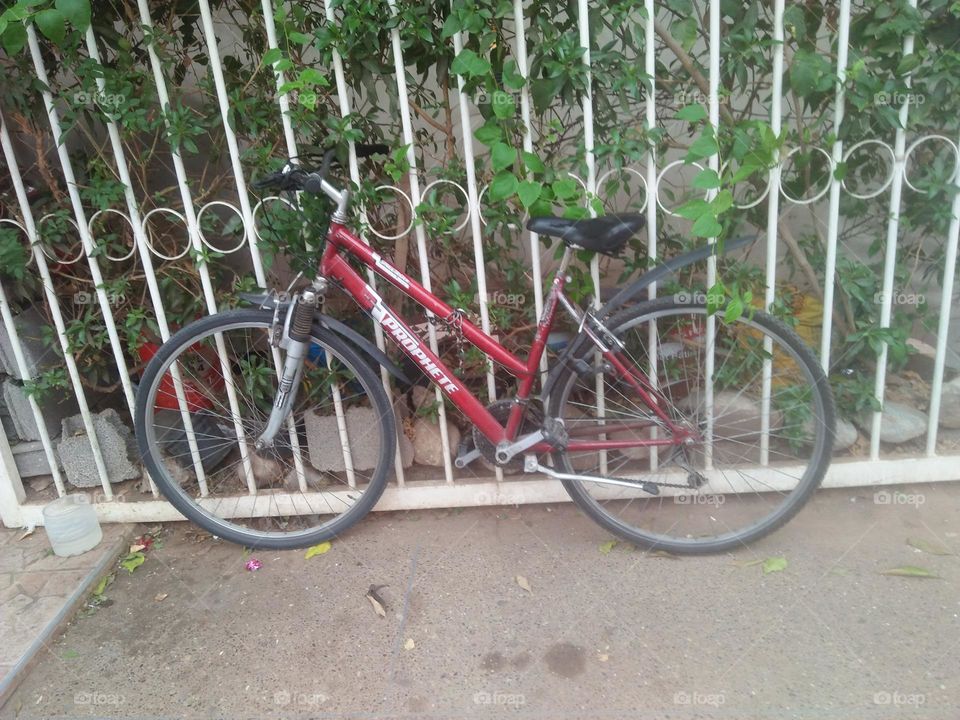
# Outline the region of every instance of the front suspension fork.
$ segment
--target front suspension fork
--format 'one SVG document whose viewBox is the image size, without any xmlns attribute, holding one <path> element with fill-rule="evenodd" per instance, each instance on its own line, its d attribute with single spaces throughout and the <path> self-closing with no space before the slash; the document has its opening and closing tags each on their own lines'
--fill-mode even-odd
<svg viewBox="0 0 960 720">
<path fill-rule="evenodd" d="M 277 434 L 287 419 L 293 407 L 302 376 L 304 364 L 310 349 L 313 320 L 326 282 L 319 278 L 299 296 L 291 309 L 281 330 L 279 342 L 272 344 L 286 350 L 286 355 L 280 375 L 278 388 L 266 426 L 254 443 L 255 450 L 262 451 L 273 446 Z"/>
</svg>

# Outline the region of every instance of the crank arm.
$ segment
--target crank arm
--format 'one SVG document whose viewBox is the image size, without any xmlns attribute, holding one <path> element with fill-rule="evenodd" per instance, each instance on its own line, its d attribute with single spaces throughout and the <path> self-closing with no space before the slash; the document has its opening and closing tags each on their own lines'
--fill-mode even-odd
<svg viewBox="0 0 960 720">
<path fill-rule="evenodd" d="M 559 480 L 582 481 L 636 488 L 652 495 L 660 495 L 659 486 L 653 483 L 622 478 L 558 472 L 552 468 L 540 464 L 534 455 L 525 455 L 524 471 L 528 473 L 538 472 Z"/>
</svg>

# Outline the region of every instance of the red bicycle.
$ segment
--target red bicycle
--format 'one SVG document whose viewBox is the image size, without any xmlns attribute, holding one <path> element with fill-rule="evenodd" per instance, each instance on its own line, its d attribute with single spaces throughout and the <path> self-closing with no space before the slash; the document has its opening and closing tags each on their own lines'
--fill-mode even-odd
<svg viewBox="0 0 960 720">
<path fill-rule="evenodd" d="M 165 342 L 146 368 L 139 386 L 135 424 L 144 463 L 162 492 L 181 513 L 213 534 L 249 547 L 290 548 L 312 545 L 346 531 L 374 506 L 388 481 L 397 448 L 397 416 L 384 386 L 387 372 L 407 382 L 404 373 L 366 337 L 321 311 L 324 295 L 335 285 L 352 298 L 470 422 L 455 462 L 459 469 L 480 458 L 507 474 L 532 473 L 558 479 L 581 508 L 607 530 L 631 542 L 676 553 L 723 551 L 756 539 L 779 527 L 797 512 L 822 480 L 831 458 L 835 411 L 829 385 L 812 352 L 786 323 L 757 309 L 743 314 L 711 313 L 693 292 L 647 301 L 647 288 L 679 268 L 706 259 L 717 247 L 710 245 L 667 261 L 620 291 L 600 311 L 580 310 L 564 294 L 567 271 L 577 249 L 616 255 L 644 223 L 640 215 L 610 215 L 584 221 L 541 216 L 528 221 L 529 230 L 560 239 L 566 246 L 526 358 L 519 358 L 471 322 L 464 310 L 451 307 L 396 267 L 345 227 L 351 194 L 326 180 L 333 153 L 327 153 L 318 172 L 296 168 L 268 176 L 259 186 L 326 194 L 335 204 L 316 279 L 289 299 L 268 295 L 250 298 L 260 307 L 223 312 L 189 324 Z M 517 378 L 515 395 L 488 405 L 481 401 L 354 267 L 357 262 L 424 308 L 428 316 Z M 576 337 L 551 361 L 547 379 L 534 395 L 549 335 L 561 311 L 568 315 Z M 193 411 L 198 390 L 206 393 L 202 419 Z M 382 151 L 380 146 L 360 146 L 360 155 Z M 216 364 L 217 385 L 205 382 Z"/>
</svg>

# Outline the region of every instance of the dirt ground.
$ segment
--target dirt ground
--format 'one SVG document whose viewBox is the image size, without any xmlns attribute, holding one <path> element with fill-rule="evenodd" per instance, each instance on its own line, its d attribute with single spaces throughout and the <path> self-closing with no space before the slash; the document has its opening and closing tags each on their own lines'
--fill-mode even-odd
<svg viewBox="0 0 960 720">
<path fill-rule="evenodd" d="M 610 537 L 569 505 L 373 514 L 321 555 L 306 559 L 303 551 L 256 553 L 263 568 L 248 572 L 242 548 L 199 535 L 186 523 L 168 524 L 143 565 L 131 573 L 120 569 L 98 608 L 88 608 L 44 654 L 2 711 L 0 718 L 104 717 L 109 718 L 381 718 L 694 719 L 810 718 L 956 720 L 960 715 L 960 563 L 960 553 L 960 484 L 885 488 L 886 499 L 869 489 L 821 491 L 801 514 L 776 534 L 734 554 L 680 559 L 651 555 L 622 543 L 609 548 Z M 889 576 L 882 571 L 907 566 L 921 567 L 939 578 Z M 376 585 L 387 616 L 379 617 L 366 595 Z M 787 567 L 765 574 L 763 560 L 784 557 Z"/>
</svg>

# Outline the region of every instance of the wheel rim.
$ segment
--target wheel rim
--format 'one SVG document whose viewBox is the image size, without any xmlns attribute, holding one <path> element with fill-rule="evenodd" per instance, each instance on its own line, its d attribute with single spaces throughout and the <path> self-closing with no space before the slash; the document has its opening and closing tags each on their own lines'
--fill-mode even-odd
<svg viewBox="0 0 960 720">
<path fill-rule="evenodd" d="M 716 350 L 712 463 L 706 464 L 706 442 L 679 450 L 632 448 L 625 451 L 607 451 L 605 469 L 598 453 L 567 453 L 559 461 L 567 472 L 638 478 L 653 482 L 685 484 L 695 472 L 705 484 L 698 489 L 662 488 L 659 496 L 628 488 L 578 481 L 570 484 L 616 531 L 647 544 L 693 549 L 734 545 L 754 538 L 770 530 L 804 501 L 809 490 L 819 481 L 832 439 L 832 419 L 822 396 L 819 369 L 815 373 L 791 345 L 754 320 L 743 318 L 729 325 L 716 318 Z M 703 334 L 707 316 L 705 308 L 670 307 L 639 315 L 614 326 L 635 364 L 646 373 L 650 369 L 649 348 L 656 346 L 656 384 L 691 426 L 703 431 L 706 400 L 703 356 L 707 352 Z M 596 426 L 598 417 L 609 430 L 608 438 L 653 437 L 651 429 L 638 427 L 638 420 L 653 417 L 649 410 L 636 412 L 637 401 L 624 396 L 623 384 L 603 376 L 605 414 L 595 411 L 597 392 L 585 402 L 597 376 L 580 377 L 571 373 L 553 410 L 563 417 L 570 433 L 576 435 L 578 426 Z M 759 412 L 763 380 L 763 336 L 772 338 L 768 464 L 762 465 L 762 427 Z M 758 407 L 757 418 L 746 412 L 751 405 Z"/>
<path fill-rule="evenodd" d="M 282 362 L 283 352 L 269 347 L 270 322 L 239 320 L 210 328 L 182 341 L 154 374 L 143 405 L 143 435 L 157 483 L 174 504 L 192 507 L 203 515 L 212 533 L 241 534 L 243 538 L 282 541 L 293 546 L 304 539 L 334 529 L 360 508 L 373 480 L 381 475 L 387 434 L 370 380 L 354 370 L 355 363 L 329 344 L 313 338 L 291 417 L 278 434 L 275 449 L 261 456 L 254 452 L 253 442 L 262 429 L 276 390 L 276 362 Z M 358 457 L 357 449 L 364 448 L 363 458 L 375 458 L 373 467 Z M 347 437 L 353 453 L 343 453 L 343 435 Z M 190 410 L 185 421 L 183 408 Z"/>
</svg>

